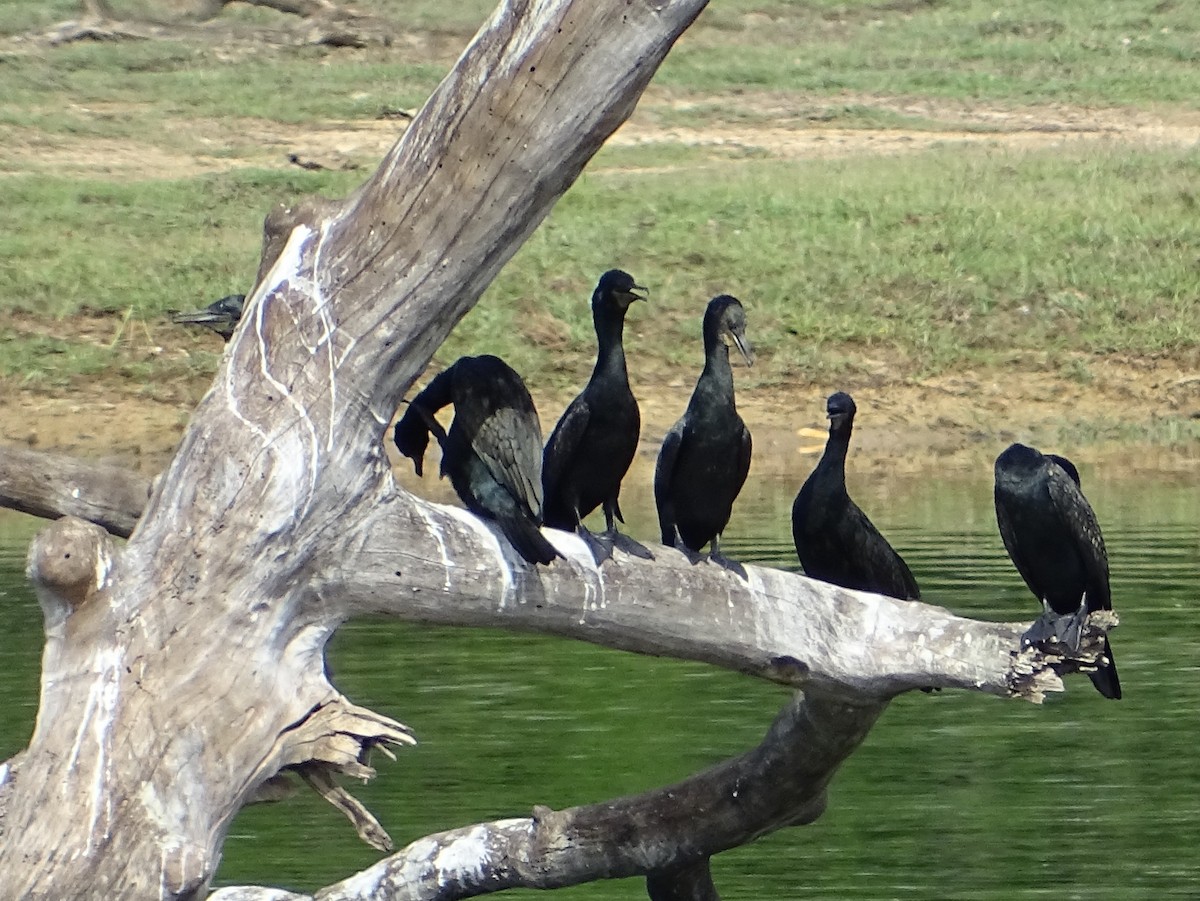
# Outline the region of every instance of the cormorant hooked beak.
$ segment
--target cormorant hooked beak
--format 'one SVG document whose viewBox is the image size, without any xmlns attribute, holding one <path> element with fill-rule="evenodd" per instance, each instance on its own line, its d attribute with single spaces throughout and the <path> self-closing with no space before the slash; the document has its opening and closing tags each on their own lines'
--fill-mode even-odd
<svg viewBox="0 0 1200 901">
<path fill-rule="evenodd" d="M 649 294 L 648 288 L 634 283 L 625 295 L 629 298 L 628 304 L 638 300 L 647 301 Z"/>
<path fill-rule="evenodd" d="M 755 359 L 753 348 L 743 334 L 731 330 L 729 333 L 731 336 L 735 345 L 745 360 L 747 366 L 752 367 Z"/>
</svg>

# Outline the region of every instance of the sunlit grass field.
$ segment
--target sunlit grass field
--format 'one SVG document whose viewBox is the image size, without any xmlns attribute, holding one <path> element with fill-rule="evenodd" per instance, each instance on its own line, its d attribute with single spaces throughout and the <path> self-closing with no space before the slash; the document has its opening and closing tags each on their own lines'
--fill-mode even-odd
<svg viewBox="0 0 1200 901">
<path fill-rule="evenodd" d="M 745 302 L 761 361 L 753 378 L 766 384 L 887 364 L 896 372 L 917 375 L 1001 364 L 1033 354 L 1068 377 L 1086 378 L 1086 354 L 1193 354 L 1200 341 L 1200 222 L 1196 212 L 1200 154 L 1195 146 L 1099 140 L 1030 145 L 1008 142 L 998 125 L 994 140 L 936 144 L 918 152 L 789 159 L 756 149 L 720 149 L 662 141 L 605 148 L 440 352 L 495 351 L 543 385 L 577 380 L 592 354 L 587 298 L 599 272 L 619 264 L 651 288 L 651 303 L 633 314 L 630 346 L 669 365 L 692 357 L 702 304 L 715 292 L 733 292 Z M 374 0 L 357 6 L 399 20 L 410 41 L 359 50 L 215 42 L 211 36 L 51 48 L 11 40 L 0 45 L 0 124 L 21 143 L 157 149 L 183 157 L 200 151 L 205 122 L 245 122 L 245 143 L 216 151 L 229 159 L 227 171 L 149 176 L 42 171 L 21 154 L 0 154 L 0 310 L 18 311 L 22 327 L 0 321 L 0 378 L 14 385 L 57 387 L 112 371 L 136 381 L 183 374 L 210 361 L 130 354 L 141 323 L 155 326 L 153 341 L 170 340 L 162 315 L 249 287 L 258 261 L 262 217 L 275 201 L 312 193 L 338 197 L 362 182 L 374 160 L 353 171 L 305 171 L 286 165 L 238 164 L 255 149 L 256 125 L 273 122 L 302 134 L 306 126 L 374 121 L 382 110 L 419 107 L 491 6 Z M 714 2 L 668 57 L 636 119 L 647 128 L 820 128 L 992 131 L 977 118 L 965 125 L 944 111 L 1101 108 L 1193 123 L 1200 117 L 1200 7 L 1190 3 L 908 2 L 731 2 Z M 73 0 L 0 4 L 0 34 L 17 35 L 75 15 Z M 228 30 L 282 27 L 287 18 L 263 9 L 230 7 L 219 21 Z M 77 337 L 71 324 L 81 311 L 110 311 L 111 340 Z M 113 5 L 133 17 L 156 15 L 149 1 Z"/>
</svg>

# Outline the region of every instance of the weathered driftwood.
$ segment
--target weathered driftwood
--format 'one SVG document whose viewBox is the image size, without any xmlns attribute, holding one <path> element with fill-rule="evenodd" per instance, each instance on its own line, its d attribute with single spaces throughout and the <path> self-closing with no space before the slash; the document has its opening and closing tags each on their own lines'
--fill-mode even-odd
<svg viewBox="0 0 1200 901">
<path fill-rule="evenodd" d="M 742 820 L 725 783 L 739 762 L 651 796 L 493 826 L 493 834 L 517 853 L 549 854 L 560 884 L 603 871 L 652 873 L 650 891 L 700 899 L 712 890 L 700 871 L 709 852 L 818 813 L 825 784 L 891 695 L 916 686 L 954 686 L 1035 699 L 1060 684 L 1055 669 L 1079 667 L 1031 649 L 1015 655 L 1018 627 L 962 620 L 941 609 L 841 591 L 785 573 L 747 566 L 747 579 L 660 548 L 653 562 L 619 556 L 599 570 L 574 536 L 555 536 L 569 559 L 531 572 L 486 527 L 461 511 L 419 501 L 396 488 L 382 450 L 386 423 L 435 349 L 633 104 L 668 48 L 704 5 L 702 0 L 650 4 L 608 0 L 503 3 L 368 183 L 347 201 L 283 206 L 268 218 L 262 268 L 243 321 L 175 456 L 125 545 L 80 519 L 63 518 L 41 534 L 30 549 L 29 572 L 44 613 L 46 637 L 38 718 L 28 748 L 0 770 L 0 898 L 200 898 L 206 893 L 229 823 L 240 808 L 294 770 L 347 814 L 365 839 L 383 849 L 391 842 L 377 821 L 332 781 L 332 773 L 368 777 L 367 753 L 411 740 L 404 726 L 351 704 L 326 680 L 324 646 L 342 620 L 367 611 L 441 622 L 500 624 L 572 636 L 632 650 L 691 657 L 807 689 L 807 698 L 789 708 L 804 741 L 767 740 L 757 753 L 770 756 L 796 744 L 797 790 L 787 803 Z M 379 865 L 381 879 L 405 873 L 406 897 L 464 897 L 477 868 L 496 863 L 471 829 L 409 848 Z M 674 845 L 646 847 L 611 830 L 625 817 L 678 835 Z M 430 894 L 421 883 L 433 847 L 454 849 L 431 859 L 462 882 L 460 895 Z M 377 898 L 374 868 L 325 893 L 327 897 Z M 724 811 L 693 848 L 684 843 L 702 801 Z M 538 842 L 579 829 L 569 848 Z"/>
</svg>

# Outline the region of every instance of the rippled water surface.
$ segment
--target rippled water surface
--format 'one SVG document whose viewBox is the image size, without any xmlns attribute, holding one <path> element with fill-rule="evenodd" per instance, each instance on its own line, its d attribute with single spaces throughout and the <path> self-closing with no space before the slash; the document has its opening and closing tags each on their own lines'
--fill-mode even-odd
<svg viewBox="0 0 1200 901">
<path fill-rule="evenodd" d="M 1200 467 L 1193 465 L 1168 475 L 1118 479 L 1082 466 L 1085 489 L 1106 533 L 1121 626 L 1112 639 L 1126 698 L 1106 703 L 1082 676 L 1069 679 L 1068 692 L 1042 707 L 955 692 L 901 697 L 890 708 L 832 785 L 829 811 L 813 826 L 786 830 L 713 860 L 723 899 L 800 898 L 1123 899 L 1200 896 L 1200 677 Z M 535 803 L 562 808 L 666 784 L 754 745 L 786 698 L 781 688 L 696 664 L 640 657 L 558 639 L 365 621 L 344 626 L 332 645 L 333 679 L 352 699 L 409 723 L 422 742 L 393 764 L 379 759 L 381 777 L 358 793 L 400 845 L 431 832 L 486 819 L 526 814 Z M 851 480 L 856 498 L 911 564 L 927 600 L 980 619 L 1033 619 L 1038 607 L 1005 557 L 994 523 L 987 469 L 974 478 L 885 480 L 876 471 Z M 332 808 L 302 792 L 284 804 L 254 806 L 238 817 L 225 848 L 220 883 L 257 882 L 311 890 L 377 860 Z M 42 636 L 39 612 L 23 577 L 24 550 L 37 522 L 11 514 L 0 518 L 0 655 L 6 675 L 0 686 L 0 758 L 19 750 L 33 727 Z M 796 477 L 752 478 L 723 545 L 730 557 L 795 569 L 788 522 L 791 500 L 810 463 Z M 597 899 L 646 897 L 640 881 L 599 883 L 560 892 L 565 897 Z M 633 533 L 648 540 L 655 535 L 648 497 L 627 501 Z"/>
</svg>

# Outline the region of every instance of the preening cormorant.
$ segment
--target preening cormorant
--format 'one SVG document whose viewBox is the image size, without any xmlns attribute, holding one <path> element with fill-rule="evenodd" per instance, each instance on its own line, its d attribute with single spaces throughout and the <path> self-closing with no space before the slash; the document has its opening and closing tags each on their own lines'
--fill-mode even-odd
<svg viewBox="0 0 1200 901">
<path fill-rule="evenodd" d="M 995 461 L 995 503 L 998 526 L 1005 548 L 1028 587 L 1043 604 L 1044 614 L 1025 635 L 1028 642 L 1060 640 L 1077 650 L 1083 622 L 1091 611 L 1112 609 L 1108 563 L 1103 538 L 1093 510 L 1081 491 L 1078 470 L 1065 458 L 1041 453 L 1023 444 L 1011 444 Z M 1090 676 L 1098 691 L 1106 698 L 1121 699 L 1121 689 L 1113 656 L 1106 636 L 1102 663 Z"/>
<path fill-rule="evenodd" d="M 740 301 L 729 295 L 719 295 L 708 303 L 703 322 L 705 364 L 683 416 L 676 422 L 664 438 L 655 469 L 654 490 L 663 544 L 695 553 L 711 541 L 711 558 L 721 563 L 719 538 L 730 518 L 732 506 L 745 481 L 750 466 L 752 443 L 750 434 L 736 410 L 733 377 L 726 338 L 736 346 L 749 366 L 753 363 L 753 353 L 745 337 L 745 313 Z"/>
<path fill-rule="evenodd" d="M 471 512 L 497 523 L 514 548 L 527 562 L 547 564 L 560 555 L 539 530 L 542 514 L 541 467 L 541 428 L 533 401 L 520 376 L 499 358 L 489 355 L 461 358 L 434 378 L 411 402 L 394 429 L 394 441 L 400 453 L 412 459 L 417 476 L 423 475 L 423 456 L 432 430 L 442 448 L 441 476 L 448 476 L 458 496 Z M 437 411 L 451 403 L 454 407 L 454 417 L 448 435 L 433 416 Z"/>
<path fill-rule="evenodd" d="M 171 314 L 172 321 L 177 324 L 194 324 L 204 326 L 218 333 L 227 343 L 231 338 L 234 330 L 242 317 L 246 294 L 233 294 L 221 298 L 202 310 L 191 312 L 175 313 Z"/>
<path fill-rule="evenodd" d="M 628 273 L 615 269 L 602 274 L 590 301 L 598 344 L 598 356 L 589 382 L 563 413 L 549 439 L 544 452 L 542 474 L 545 503 L 545 524 L 554 528 L 577 531 L 588 543 L 598 561 L 611 553 L 611 544 L 617 537 L 614 519 L 624 522 L 618 499 L 622 480 L 635 455 L 640 431 L 640 410 L 629 386 L 622 337 L 627 308 L 645 292 Z M 605 542 L 597 541 L 582 524 L 582 519 L 601 505 L 606 519 Z"/>
<path fill-rule="evenodd" d="M 808 576 L 846 588 L 873 592 L 904 600 L 920 599 L 919 587 L 907 565 L 850 497 L 845 486 L 845 462 L 857 407 L 849 394 L 838 392 L 828 397 L 829 434 L 823 456 L 797 495 L 792 510 L 793 537 L 800 563 Z"/>
</svg>

